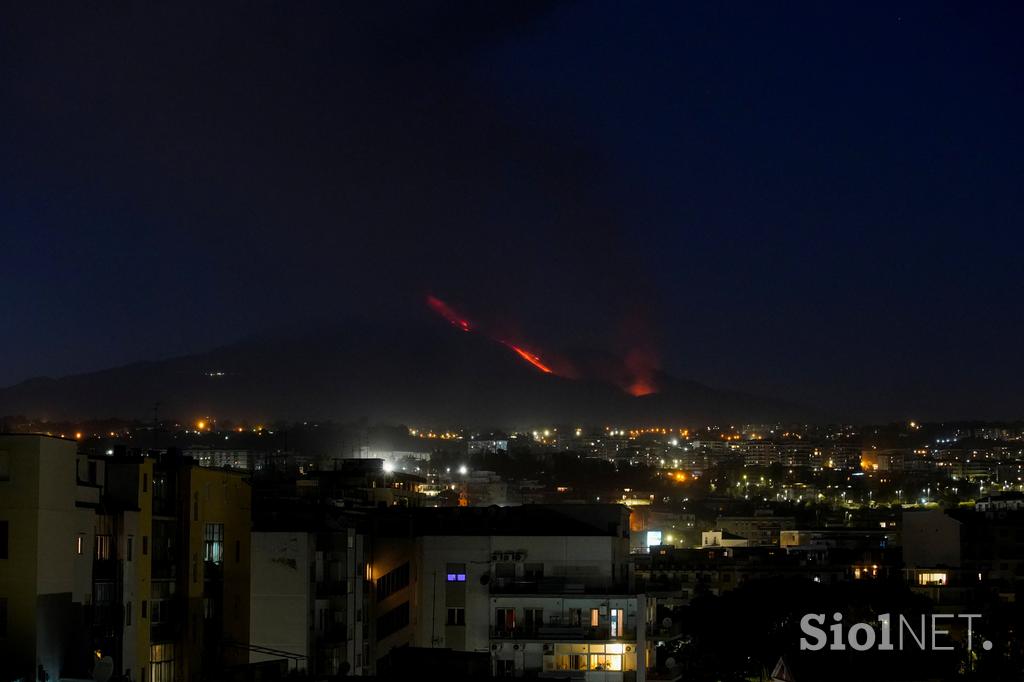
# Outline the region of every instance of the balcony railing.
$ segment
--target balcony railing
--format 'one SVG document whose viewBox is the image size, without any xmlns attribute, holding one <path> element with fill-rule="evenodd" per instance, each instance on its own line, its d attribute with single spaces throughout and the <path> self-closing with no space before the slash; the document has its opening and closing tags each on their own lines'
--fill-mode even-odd
<svg viewBox="0 0 1024 682">
<path fill-rule="evenodd" d="M 607 640 L 611 639 L 636 640 L 636 628 L 628 626 L 620 629 L 616 637 L 611 637 L 609 627 L 605 625 L 601 626 L 566 625 L 554 622 L 550 622 L 536 627 L 520 627 L 508 628 L 491 626 L 490 631 L 490 639 L 531 640 L 562 640 L 566 641 L 589 640 Z"/>
<path fill-rule="evenodd" d="M 497 577 L 492 580 L 490 592 L 494 594 L 631 594 L 628 581 L 614 580 L 609 577 L 600 576 L 560 577 L 553 577 L 527 578 L 519 577 L 515 578 Z"/>
<path fill-rule="evenodd" d="M 674 621 L 670 626 L 666 627 L 660 623 L 648 624 L 646 630 L 648 638 L 663 640 L 671 640 L 679 638 L 682 633 L 682 624 Z"/>
<path fill-rule="evenodd" d="M 319 642 L 325 644 L 343 643 L 349 639 L 347 627 L 345 623 L 331 623 L 322 630 L 316 631 L 316 637 Z"/>
<path fill-rule="evenodd" d="M 344 580 L 338 581 L 322 581 L 315 583 L 315 592 L 318 597 L 337 596 L 346 596 L 349 592 L 349 581 Z"/>
<path fill-rule="evenodd" d="M 108 559 L 94 559 L 93 566 L 93 581 L 111 581 L 116 579 L 118 574 L 119 564 L 118 560 Z"/>
</svg>

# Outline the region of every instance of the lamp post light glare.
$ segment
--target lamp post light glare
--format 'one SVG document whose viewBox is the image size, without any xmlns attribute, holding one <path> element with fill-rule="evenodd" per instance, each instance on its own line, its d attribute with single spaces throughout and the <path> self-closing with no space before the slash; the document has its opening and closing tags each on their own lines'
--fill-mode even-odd
<svg viewBox="0 0 1024 682">
<path fill-rule="evenodd" d="M 468 473 L 468 469 L 466 465 L 461 465 L 458 470 L 460 475 L 465 475 Z"/>
</svg>

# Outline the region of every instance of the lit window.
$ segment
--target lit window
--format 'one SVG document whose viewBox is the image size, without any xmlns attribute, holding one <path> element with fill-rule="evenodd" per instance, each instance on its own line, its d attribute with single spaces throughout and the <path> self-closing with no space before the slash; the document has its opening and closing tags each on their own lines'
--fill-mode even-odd
<svg viewBox="0 0 1024 682">
<path fill-rule="evenodd" d="M 465 582 L 466 578 L 466 573 L 448 573 L 447 576 L 447 582 Z"/>
<path fill-rule="evenodd" d="M 204 541 L 204 560 L 216 564 L 221 564 L 223 560 L 224 528 L 224 524 L 214 523 L 207 523 L 205 526 Z"/>
<path fill-rule="evenodd" d="M 591 627 L 597 627 L 599 624 L 599 609 L 595 608 L 591 608 L 591 614 L 590 623 Z"/>
<path fill-rule="evenodd" d="M 150 648 L 150 678 L 151 682 L 173 682 L 175 676 L 174 665 L 174 644 L 152 644 Z"/>
<path fill-rule="evenodd" d="M 947 573 L 931 572 L 928 573 L 920 573 L 918 576 L 918 581 L 919 585 L 936 586 L 945 586 L 947 583 Z"/>
<path fill-rule="evenodd" d="M 625 617 L 623 609 L 612 609 L 610 612 L 610 637 L 622 637 L 625 623 Z"/>
</svg>

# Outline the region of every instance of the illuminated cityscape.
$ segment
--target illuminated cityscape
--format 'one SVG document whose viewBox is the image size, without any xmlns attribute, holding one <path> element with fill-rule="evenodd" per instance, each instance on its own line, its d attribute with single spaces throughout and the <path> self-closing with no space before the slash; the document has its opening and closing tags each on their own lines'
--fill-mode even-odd
<svg viewBox="0 0 1024 682">
<path fill-rule="evenodd" d="M 999 538 L 1017 535 L 1024 503 L 1024 423 L 899 423 L 867 427 L 765 424 L 712 427 L 539 425 L 525 431 L 481 432 L 465 429 L 325 423 L 243 425 L 207 415 L 186 423 L 54 423 L 8 420 L 0 444 L 7 560 L 44 539 L 60 540 L 47 552 L 61 570 L 10 571 L 20 587 L 7 600 L 8 636 L 26 637 L 24 598 L 48 605 L 45 617 L 83 623 L 70 634 L 20 642 L 18 650 L 56 669 L 86 672 L 94 650 L 141 678 L 173 680 L 241 667 L 315 675 L 400 675 L 428 662 L 453 666 L 467 675 L 522 676 L 600 670 L 629 673 L 630 679 L 684 678 L 708 664 L 688 615 L 712 600 L 774 581 L 807 582 L 836 589 L 871 581 L 930 598 L 941 608 L 984 605 L 981 584 L 998 605 L 1024 565 Z M 29 530 L 18 520 L 36 514 Z M 189 622 L 203 629 L 190 638 Z"/>
</svg>

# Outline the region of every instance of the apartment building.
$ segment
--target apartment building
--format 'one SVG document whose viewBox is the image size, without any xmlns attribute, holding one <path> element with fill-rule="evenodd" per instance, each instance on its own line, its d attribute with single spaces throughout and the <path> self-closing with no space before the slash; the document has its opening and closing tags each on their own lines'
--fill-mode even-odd
<svg viewBox="0 0 1024 682">
<path fill-rule="evenodd" d="M 504 677 L 545 676 L 583 679 L 598 672 L 607 680 L 643 681 L 653 654 L 646 637 L 652 611 L 645 596 L 635 592 L 629 560 L 629 510 L 620 505 L 529 505 L 517 507 L 421 509 L 383 519 L 373 551 L 371 570 L 375 588 L 374 648 L 378 673 L 387 671 L 393 650 L 406 646 L 489 653 L 492 675 Z"/>
<path fill-rule="evenodd" d="M 190 682 L 227 666 L 248 662 L 250 490 L 248 484 L 238 473 L 201 469 L 179 455 L 102 457 L 79 455 L 75 441 L 36 435 L 0 435 L 0 645 L 12 654 L 4 661 L 4 679 L 90 678 L 96 661 L 101 659 L 118 675 L 134 682 Z"/>
<path fill-rule="evenodd" d="M 291 507 L 260 517 L 255 521 L 251 549 L 252 578 L 250 602 L 250 663 L 286 659 L 291 670 L 316 676 L 367 675 L 370 666 L 369 635 L 370 608 L 366 561 L 367 537 L 359 528 L 360 522 L 334 507 Z"/>
</svg>

